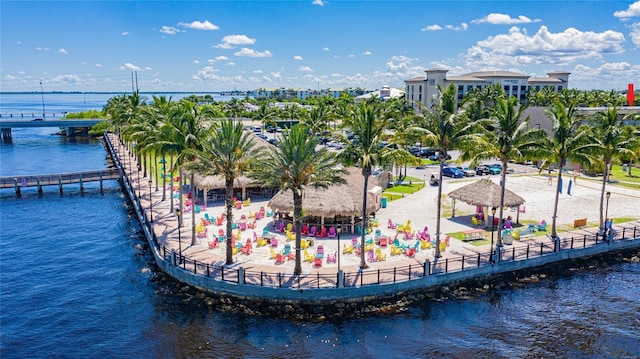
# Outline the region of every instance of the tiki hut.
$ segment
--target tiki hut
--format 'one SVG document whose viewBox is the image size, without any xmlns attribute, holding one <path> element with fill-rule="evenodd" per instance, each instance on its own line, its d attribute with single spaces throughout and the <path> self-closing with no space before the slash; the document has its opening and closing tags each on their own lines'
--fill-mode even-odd
<svg viewBox="0 0 640 359">
<path fill-rule="evenodd" d="M 205 176 L 195 173 L 194 176 L 194 184 L 196 189 L 204 191 L 203 195 L 205 199 L 209 198 L 213 200 L 221 200 L 225 198 L 225 180 L 223 176 Z M 244 200 L 248 198 L 252 195 L 257 195 L 263 197 L 271 196 L 275 192 L 273 189 L 261 188 L 261 184 L 250 178 L 245 176 L 241 176 L 236 178 L 233 185 L 234 189 L 240 189 L 240 193 L 235 196 L 239 199 Z M 249 132 L 250 135 L 254 140 L 256 148 L 266 148 L 271 145 L 266 141 L 258 137 L 253 132 Z M 214 192 L 209 193 L 210 189 Z M 185 170 L 185 174 L 189 173 Z"/>
<path fill-rule="evenodd" d="M 483 214 L 488 227 L 488 216 L 487 212 L 489 208 L 496 207 L 500 207 L 501 186 L 492 182 L 490 179 L 482 179 L 480 180 L 450 192 L 448 196 L 453 199 L 453 215 L 455 218 L 455 201 L 459 200 L 471 205 L 475 205 L 478 209 L 483 207 Z M 518 207 L 516 222 L 519 222 L 519 207 L 526 202 L 524 199 L 505 188 L 504 206 L 509 207 Z"/>
<path fill-rule="evenodd" d="M 345 231 L 355 232 L 355 226 L 362 222 L 362 194 L 364 183 L 364 179 L 359 168 L 349 168 L 344 176 L 345 183 L 336 185 L 326 188 L 307 187 L 303 193 L 303 212 L 306 217 L 302 220 L 305 224 L 321 226 L 328 225 L 342 225 Z M 268 206 L 282 216 L 289 217 L 293 214 L 293 193 L 289 190 L 281 190 L 269 201 Z M 367 193 L 367 213 L 375 213 L 381 206 L 382 189 L 379 185 L 377 177 L 372 176 L 369 180 L 369 189 Z"/>
</svg>

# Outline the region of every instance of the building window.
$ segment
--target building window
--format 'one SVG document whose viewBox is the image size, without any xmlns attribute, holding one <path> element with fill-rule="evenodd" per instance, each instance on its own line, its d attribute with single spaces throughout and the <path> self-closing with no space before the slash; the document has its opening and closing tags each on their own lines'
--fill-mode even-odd
<svg viewBox="0 0 640 359">
<path fill-rule="evenodd" d="M 462 100 L 464 95 L 461 93 L 460 92 L 457 96 L 458 100 Z"/>
<path fill-rule="evenodd" d="M 509 87 L 510 86 L 506 85 L 504 87 L 505 94 L 506 92 L 508 95 L 509 91 Z"/>
<path fill-rule="evenodd" d="M 422 95 L 420 92 L 419 97 L 419 101 L 422 102 Z"/>
<path fill-rule="evenodd" d="M 520 87 L 520 91 L 523 92 L 527 90 L 527 86 L 524 86 L 524 85 Z"/>
<path fill-rule="evenodd" d="M 435 79 L 429 79 L 429 85 L 431 86 L 435 86 Z"/>
<path fill-rule="evenodd" d="M 512 88 L 512 93 L 516 93 L 518 89 L 518 86 L 517 85 L 513 85 Z"/>
<path fill-rule="evenodd" d="M 539 91 L 540 90 L 540 86 L 538 85 L 536 85 L 535 88 L 536 91 Z"/>
<path fill-rule="evenodd" d="M 419 91 L 421 94 L 422 90 L 422 85 L 419 85 Z"/>
<path fill-rule="evenodd" d="M 561 92 L 563 88 L 564 87 L 560 85 L 559 87 L 558 85 L 558 92 Z"/>
<path fill-rule="evenodd" d="M 473 85 L 467 85 L 467 92 L 468 92 L 472 91 L 473 87 Z"/>
<path fill-rule="evenodd" d="M 458 92 L 462 92 L 464 89 L 464 85 L 458 85 Z"/>
</svg>

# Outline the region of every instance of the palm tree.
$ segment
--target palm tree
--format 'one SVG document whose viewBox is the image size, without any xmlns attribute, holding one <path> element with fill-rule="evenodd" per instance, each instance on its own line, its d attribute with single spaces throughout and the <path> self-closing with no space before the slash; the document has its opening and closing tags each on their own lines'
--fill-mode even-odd
<svg viewBox="0 0 640 359">
<path fill-rule="evenodd" d="M 552 222 L 552 231 L 551 236 L 554 241 L 555 251 L 559 251 L 559 239 L 557 235 L 556 228 L 557 215 L 559 196 L 561 189 L 561 181 L 563 169 L 566 165 L 567 160 L 575 161 L 581 163 L 592 163 L 594 159 L 589 155 L 589 151 L 598 146 L 597 143 L 592 141 L 590 128 L 587 126 L 582 126 L 582 120 L 576 114 L 575 101 L 565 105 L 561 101 L 555 100 L 548 112 L 552 126 L 553 134 L 549 142 L 545 144 L 546 158 L 541 167 L 542 168 L 553 162 L 557 164 L 558 175 Z"/>
<path fill-rule="evenodd" d="M 596 151 L 601 157 L 604 167 L 599 212 L 599 227 L 601 235 L 604 231 L 604 223 L 607 219 L 603 218 L 603 208 L 605 192 L 612 160 L 624 157 L 635 159 L 635 153 L 632 149 L 637 146 L 639 142 L 637 134 L 634 136 L 625 136 L 623 123 L 618 114 L 618 109 L 615 107 L 610 107 L 604 112 L 598 112 L 594 128 L 595 136 L 598 141 L 599 146 Z"/>
<path fill-rule="evenodd" d="M 347 148 L 343 153 L 346 158 L 352 158 L 356 160 L 361 170 L 364 180 L 363 193 L 361 247 L 364 248 L 366 231 L 368 218 L 367 207 L 367 200 L 368 182 L 372 172 L 373 166 L 380 164 L 382 160 L 380 154 L 379 142 L 384 134 L 385 122 L 382 116 L 381 107 L 377 105 L 367 104 L 363 102 L 357 107 L 353 117 L 345 119 L 346 127 L 349 127 L 357 140 L 355 143 L 350 142 Z M 361 251 L 361 259 L 360 268 L 364 269 L 367 268 L 364 251 Z"/>
<path fill-rule="evenodd" d="M 464 149 L 467 142 L 472 141 L 472 137 L 471 133 L 472 125 L 458 108 L 456 100 L 456 88 L 452 83 L 444 91 L 439 87 L 439 100 L 435 102 L 433 109 L 429 110 L 422 108 L 422 117 L 417 119 L 418 121 L 413 130 L 424 138 L 424 142 L 434 147 L 439 152 L 440 169 L 437 202 L 436 245 L 434 257 L 438 258 L 441 257 L 440 248 L 440 233 L 442 190 L 443 169 L 446 158 L 447 152 L 455 148 Z"/>
<path fill-rule="evenodd" d="M 277 115 L 274 110 L 270 105 L 269 101 L 264 100 L 259 102 L 260 103 L 257 111 L 253 113 L 253 119 L 262 122 L 262 126 L 263 132 L 267 125 L 271 125 L 275 126 L 275 120 L 277 119 Z M 274 133 L 274 139 L 275 137 L 275 131 Z"/>
<path fill-rule="evenodd" d="M 243 130 L 242 122 L 233 122 L 233 118 L 220 121 L 219 126 L 212 126 L 200 142 L 201 147 L 197 149 L 190 149 L 186 152 L 193 160 L 184 166 L 193 173 L 198 173 L 204 176 L 224 176 L 225 186 L 226 234 L 227 238 L 226 245 L 226 264 L 233 264 L 232 250 L 233 192 L 235 180 L 251 169 L 256 160 L 260 157 L 260 152 L 254 151 L 255 142 L 253 137 Z"/>
<path fill-rule="evenodd" d="M 236 98 L 234 98 L 229 101 L 223 105 L 223 109 L 226 114 L 235 121 L 236 120 L 238 120 L 239 116 L 243 113 L 244 107 L 242 101 Z"/>
<path fill-rule="evenodd" d="M 529 158 L 534 154 L 538 154 L 546 135 L 542 130 L 529 128 L 528 117 L 523 119 L 523 113 L 527 105 L 520 106 L 518 99 L 514 96 L 506 98 L 502 96 L 496 99 L 496 104 L 489 119 L 479 121 L 485 128 L 485 135 L 476 137 L 480 141 L 474 141 L 475 145 L 473 152 L 466 152 L 460 157 L 462 161 L 470 160 L 475 164 L 478 160 L 494 158 L 500 159 L 502 165 L 501 182 L 501 191 L 499 215 L 500 220 L 498 228 L 503 228 L 503 213 L 507 174 L 509 160 L 516 159 Z M 502 248 L 501 234 L 499 235 L 496 247 Z"/>
<path fill-rule="evenodd" d="M 253 174 L 260 180 L 264 186 L 280 187 L 281 191 L 290 190 L 293 195 L 294 211 L 293 215 L 296 235 L 295 243 L 296 253 L 296 261 L 294 273 L 298 275 L 302 273 L 300 252 L 301 244 L 301 221 L 303 216 L 302 201 L 304 190 L 310 186 L 325 188 L 333 184 L 345 182 L 342 176 L 346 171 L 337 167 L 338 163 L 336 156 L 325 148 L 315 151 L 318 142 L 317 137 L 308 135 L 309 128 L 299 124 L 292 127 L 290 131 L 283 136 L 278 146 L 271 146 L 260 164 L 260 169 Z"/>
<path fill-rule="evenodd" d="M 187 149 L 196 150 L 200 149 L 201 141 L 206 138 L 207 134 L 205 128 L 204 123 L 211 119 L 208 112 L 199 110 L 201 109 L 193 102 L 182 100 L 172 110 L 169 121 L 165 124 L 164 133 L 164 145 L 160 148 L 165 151 L 176 156 L 175 163 L 171 171 L 172 174 L 177 169 L 184 184 L 184 179 L 182 175 L 182 166 L 187 163 L 193 160 L 193 152 L 186 151 Z M 192 213 L 192 244 L 196 244 L 195 223 L 195 190 L 193 173 L 192 171 L 190 183 L 192 202 L 194 202 Z M 182 207 L 182 195 L 180 195 L 180 207 Z"/>
</svg>

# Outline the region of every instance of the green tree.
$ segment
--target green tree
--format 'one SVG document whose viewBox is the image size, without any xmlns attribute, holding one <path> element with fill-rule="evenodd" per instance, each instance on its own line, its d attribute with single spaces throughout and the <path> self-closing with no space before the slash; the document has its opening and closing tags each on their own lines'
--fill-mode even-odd
<svg viewBox="0 0 640 359">
<path fill-rule="evenodd" d="M 346 119 L 346 127 L 351 129 L 357 141 L 349 143 L 343 154 L 345 159 L 355 159 L 360 167 L 364 180 L 363 193 L 361 245 L 364 249 L 365 241 L 365 237 L 369 214 L 367 212 L 367 199 L 368 183 L 374 166 L 379 164 L 383 161 L 380 152 L 379 142 L 384 134 L 385 123 L 380 106 L 367 104 L 363 102 L 357 107 L 353 117 Z M 364 251 L 361 251 L 361 259 L 360 268 L 367 268 Z"/>
<path fill-rule="evenodd" d="M 447 152 L 455 148 L 465 149 L 466 143 L 473 140 L 471 133 L 472 125 L 458 108 L 456 98 L 456 87 L 452 84 L 443 90 L 439 87 L 439 96 L 432 109 L 428 110 L 423 107 L 421 112 L 421 116 L 413 129 L 416 133 L 420 134 L 426 144 L 434 147 L 439 152 L 440 169 L 438 191 L 438 195 L 436 233 L 436 245 L 434 257 L 438 258 L 441 256 L 440 249 L 440 232 L 443 170 Z"/>
<path fill-rule="evenodd" d="M 617 107 L 609 107 L 606 111 L 597 113 L 594 129 L 595 137 L 599 145 L 596 151 L 604 165 L 604 169 L 602 181 L 602 187 L 600 199 L 599 216 L 599 223 L 600 233 L 604 233 L 604 222 L 603 209 L 605 192 L 612 161 L 624 157 L 632 159 L 636 158 L 635 153 L 632 149 L 637 148 L 639 140 L 637 130 L 634 136 L 625 136 L 624 126 L 621 117 L 619 116 Z"/>
<path fill-rule="evenodd" d="M 485 130 L 483 136 L 474 136 L 474 151 L 462 153 L 461 161 L 471 160 L 474 165 L 480 160 L 498 158 L 502 164 L 501 181 L 501 192 L 499 212 L 500 221 L 498 228 L 503 228 L 503 219 L 504 199 L 506 187 L 508 165 L 510 160 L 529 158 L 533 155 L 538 155 L 542 152 L 542 148 L 546 135 L 543 130 L 529 128 L 529 118 L 523 115 L 526 105 L 520 106 L 518 99 L 514 96 L 506 98 L 502 96 L 497 98 L 491 116 L 488 120 L 480 120 Z M 501 235 L 498 235 L 497 248 L 502 248 Z"/>
<path fill-rule="evenodd" d="M 305 188 L 311 186 L 325 188 L 333 184 L 345 182 L 342 176 L 346 171 L 339 168 L 336 156 L 325 148 L 316 151 L 315 149 L 318 144 L 317 137 L 308 135 L 309 128 L 299 124 L 292 127 L 290 131 L 283 136 L 278 146 L 271 146 L 254 175 L 265 186 L 280 187 L 281 191 L 291 190 L 293 196 L 294 210 L 293 216 L 294 220 L 296 237 L 295 242 L 295 249 L 296 261 L 294 273 L 298 275 L 302 273 L 300 252 L 301 242 L 302 199 Z"/>
<path fill-rule="evenodd" d="M 260 156 L 260 152 L 254 150 L 255 145 L 254 137 L 243 131 L 242 123 L 234 122 L 231 118 L 220 121 L 219 126 L 212 126 L 203 137 L 200 148 L 190 148 L 185 153 L 193 160 L 184 166 L 189 170 L 204 176 L 223 176 L 225 183 L 226 237 L 226 264 L 233 264 L 232 247 L 233 195 L 234 182 L 239 177 L 250 171 Z"/>
<path fill-rule="evenodd" d="M 556 229 L 557 216 L 559 196 L 561 188 L 562 173 L 568 159 L 580 163 L 591 163 L 593 160 L 589 153 L 597 144 L 590 135 L 591 132 L 589 126 L 582 126 L 582 121 L 576 114 L 575 101 L 571 103 L 567 106 L 557 99 L 547 112 L 552 125 L 553 135 L 550 140 L 544 147 L 546 151 L 546 158 L 541 168 L 543 168 L 553 163 L 557 164 L 558 174 L 557 186 L 555 198 L 552 222 L 552 232 L 551 236 L 555 244 L 555 251 L 559 250 L 559 240 Z"/>
</svg>

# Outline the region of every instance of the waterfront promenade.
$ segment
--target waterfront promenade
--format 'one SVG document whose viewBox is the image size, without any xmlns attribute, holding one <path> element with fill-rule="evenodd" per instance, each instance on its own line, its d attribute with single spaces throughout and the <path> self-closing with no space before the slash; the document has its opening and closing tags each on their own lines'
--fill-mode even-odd
<svg viewBox="0 0 640 359">
<path fill-rule="evenodd" d="M 137 172 L 136 166 L 128 166 L 126 171 L 134 192 L 146 217 L 145 223 L 150 222 L 150 194 L 153 210 L 153 230 L 158 246 L 156 255 L 162 259 L 159 264 L 167 272 L 180 280 L 202 288 L 238 296 L 249 293 L 263 294 L 273 298 L 274 289 L 285 294 L 280 299 L 295 299 L 289 289 L 317 290 L 315 294 L 308 294 L 315 300 L 345 297 L 350 298 L 371 298 L 442 283 L 443 273 L 459 274 L 451 280 L 479 277 L 522 268 L 526 258 L 551 258 L 554 254 L 554 243 L 546 236 L 534 236 L 522 239 L 505 246 L 499 264 L 490 264 L 490 245 L 477 245 L 451 238 L 450 245 L 438 260 L 434 258 L 432 250 L 420 250 L 411 258 L 404 255 L 391 256 L 389 247 L 381 249 L 386 261 L 368 262 L 369 269 L 359 270 L 360 256 L 340 253 L 340 266 L 343 283 L 339 283 L 338 263 L 327 263 L 326 255 L 338 252 L 338 238 L 302 238 L 314 239 L 314 246 L 307 249 L 313 254 L 321 244 L 324 248 L 325 257 L 320 268 L 309 262 L 303 262 L 303 273 L 299 276 L 293 275 L 294 261 L 289 259 L 278 265 L 271 257 L 271 250 L 281 251 L 286 243 L 293 247 L 295 242 L 287 242 L 283 233 L 274 231 L 272 217 L 256 220 L 255 234 L 259 237 L 266 226 L 269 235 L 278 239 L 278 247 L 264 246 L 259 248 L 253 240 L 254 229 L 243 231 L 239 244 L 251 239 L 253 248 L 251 254 L 236 253 L 233 265 L 225 266 L 225 242 L 213 249 L 208 246 L 221 227 L 213 225 L 207 227 L 208 235 L 191 243 L 191 212 L 184 213 L 183 226 L 178 231 L 176 215 L 170 207 L 170 194 L 162 201 L 162 187 L 157 192 L 155 182 L 149 187 L 148 178 Z M 381 232 L 394 238 L 395 230 L 387 228 L 387 222 L 402 223 L 411 220 L 413 230 L 421 230 L 427 225 L 431 236 L 435 235 L 435 203 L 437 188 L 426 187 L 414 194 L 391 202 L 376 214 Z M 520 213 L 520 219 L 545 220 L 550 227 L 555 186 L 548 186 L 546 178 L 533 173 L 526 175 L 508 177 L 507 187 L 527 200 L 525 213 Z M 565 227 L 576 219 L 586 217 L 589 222 L 597 221 L 600 183 L 580 179 L 570 195 L 561 195 L 558 223 Z M 640 234 L 638 217 L 640 192 L 609 185 L 608 190 L 612 192 L 609 216 L 615 218 L 633 218 L 634 220 L 614 226 L 615 238 L 637 238 Z M 562 253 L 569 255 L 572 248 L 598 247 L 595 242 L 603 243 L 603 238 L 596 236 L 598 228 L 590 227 L 560 232 Z M 473 229 L 469 216 L 473 211 L 470 206 L 456 204 L 457 218 L 442 218 L 442 239 L 449 233 Z M 262 205 L 266 208 L 267 199 L 252 198 L 250 206 L 234 211 L 234 219 L 257 212 Z M 210 203 L 195 216 L 197 224 L 204 215 L 215 218 L 223 212 L 222 202 Z M 444 180 L 443 195 L 478 178 L 466 180 Z M 114 149 L 122 159 L 129 155 L 125 147 L 115 145 Z M 340 245 L 350 244 L 353 235 L 343 233 Z M 114 145 L 118 143 L 114 135 L 109 135 Z M 402 242 L 413 246 L 415 240 Z M 505 216 L 516 214 L 507 210 Z M 298 297 L 306 299 L 301 290 Z M 185 260 L 179 261 L 180 251 Z"/>
</svg>

